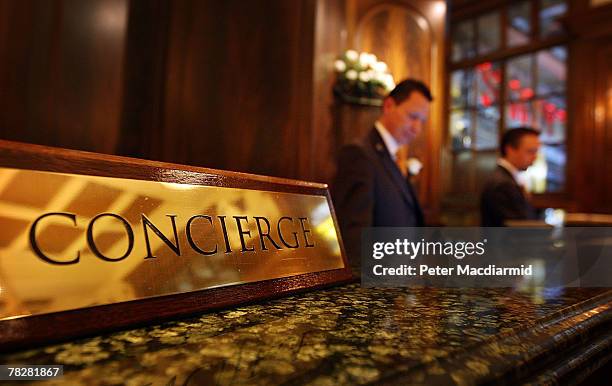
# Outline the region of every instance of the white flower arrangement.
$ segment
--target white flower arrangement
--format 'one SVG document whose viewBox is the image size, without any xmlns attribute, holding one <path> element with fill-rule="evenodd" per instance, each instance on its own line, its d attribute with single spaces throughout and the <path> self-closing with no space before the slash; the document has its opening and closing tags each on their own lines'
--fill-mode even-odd
<svg viewBox="0 0 612 386">
<path fill-rule="evenodd" d="M 396 86 L 393 77 L 389 72 L 387 64 L 383 61 L 379 61 L 374 54 L 363 52 L 360 53 L 354 50 L 347 50 L 342 57 L 334 62 L 334 69 L 337 74 L 337 82 L 334 90 L 344 96 L 362 98 L 374 98 L 378 99 L 382 98 Z"/>
</svg>

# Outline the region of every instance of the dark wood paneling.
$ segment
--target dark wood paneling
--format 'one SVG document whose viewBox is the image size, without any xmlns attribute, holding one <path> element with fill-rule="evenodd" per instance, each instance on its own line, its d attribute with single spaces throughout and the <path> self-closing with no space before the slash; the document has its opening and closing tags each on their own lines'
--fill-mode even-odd
<svg viewBox="0 0 612 386">
<path fill-rule="evenodd" d="M 21 1 L 1 0 L 0 5 L 0 56 L 2 60 L 0 75 L 0 137 L 50 145 L 90 150 L 109 153 L 114 151 L 117 142 L 121 105 L 121 85 L 125 27 L 127 16 L 127 0 L 93 0 Z"/>
<path fill-rule="evenodd" d="M 570 46 L 569 96 L 570 144 L 574 157 L 570 160 L 573 179 L 569 182 L 572 188 L 574 209 L 581 212 L 612 213 L 612 168 L 610 158 L 612 151 L 612 79 L 612 32 L 609 21 L 612 17 L 612 6 L 608 5 L 592 8 L 583 3 L 573 1 L 572 5 L 577 14 L 568 21 L 574 38 Z"/>
<path fill-rule="evenodd" d="M 603 148 L 601 152 L 603 169 L 602 174 L 604 176 L 602 192 L 600 197 L 603 211 L 607 213 L 612 213 L 612 162 L 609 158 L 612 154 L 612 39 L 607 39 L 606 44 L 598 50 L 598 73 L 601 79 L 597 82 L 600 86 L 598 90 L 597 99 L 602 101 L 604 111 L 603 116 L 599 124 L 598 132 L 603 136 Z"/>
<path fill-rule="evenodd" d="M 176 162 L 289 177 L 299 177 L 308 169 L 300 163 L 309 155 L 312 99 L 312 70 L 315 6 L 315 1 L 209 1 L 183 1 L 171 3 L 171 21 L 168 43 L 167 76 L 165 80 L 164 117 L 161 130 L 154 131 L 152 154 L 154 158 Z"/>
<path fill-rule="evenodd" d="M 574 179 L 572 183 L 576 210 L 583 212 L 612 213 L 612 163 L 610 159 L 612 151 L 612 26 L 609 22 L 612 18 L 612 3 L 592 8 L 586 1 L 572 0 L 571 4 L 574 14 L 567 22 L 574 38 L 570 47 L 571 63 L 569 76 L 570 86 L 570 97 L 571 143 L 575 156 L 573 163 Z"/>
<path fill-rule="evenodd" d="M 163 112 L 166 56 L 169 22 L 170 0 L 148 0 L 146 1 L 131 1 L 130 5 L 126 39 L 126 45 L 124 61 L 123 106 L 121 117 L 121 131 L 116 154 L 144 158 L 151 158 L 151 132 L 153 128 L 160 128 L 163 120 Z"/>
<path fill-rule="evenodd" d="M 339 146 L 343 143 L 338 130 L 339 126 L 334 123 L 334 99 L 332 91 L 336 76 L 333 67 L 333 62 L 347 49 L 346 32 L 346 0 L 317 0 L 315 32 L 313 103 L 312 145 L 308 159 L 310 162 L 311 174 L 305 178 L 317 181 L 331 182 L 335 172 L 335 157 Z"/>
<path fill-rule="evenodd" d="M 612 3 L 607 4 L 594 7 L 590 5 L 590 1 L 580 0 L 569 0 L 570 4 L 570 10 L 573 16 L 565 21 L 570 31 L 577 35 L 593 38 L 600 37 L 604 37 L 612 35 L 612 24 L 609 22 L 612 14 Z"/>
<path fill-rule="evenodd" d="M 390 71 L 398 81 L 410 77 L 419 79 L 427 84 L 431 84 L 432 38 L 432 33 L 429 25 L 419 13 L 412 9 L 402 5 L 382 4 L 371 9 L 363 17 L 358 24 L 356 36 L 356 46 L 359 50 L 369 52 L 384 60 L 388 65 Z"/>
<path fill-rule="evenodd" d="M 281 176 L 307 178 L 313 176 L 313 61 L 317 0 L 289 1 L 167 1 L 92 0 L 22 1 L 0 0 L 0 52 L 3 62 L 0 66 L 0 138 L 115 154 L 122 154 L 189 164 Z M 329 17 L 325 23 L 341 19 Z"/>
<path fill-rule="evenodd" d="M 582 47 L 578 52 L 587 51 L 591 60 L 587 63 L 581 59 L 577 60 L 578 69 L 590 69 L 574 81 L 577 88 L 580 83 L 581 89 L 575 93 L 581 97 L 582 104 L 578 107 L 576 116 L 574 137 L 577 141 L 578 162 L 576 166 L 577 184 L 575 188 L 580 212 L 612 213 L 612 163 L 609 158 L 612 154 L 612 38 L 596 39 L 590 42 L 583 42 Z"/>
</svg>

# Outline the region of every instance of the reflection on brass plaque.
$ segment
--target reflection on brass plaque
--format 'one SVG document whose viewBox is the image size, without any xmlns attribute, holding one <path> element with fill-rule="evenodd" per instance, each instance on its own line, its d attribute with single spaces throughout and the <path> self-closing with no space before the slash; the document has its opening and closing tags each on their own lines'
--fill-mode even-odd
<svg viewBox="0 0 612 386">
<path fill-rule="evenodd" d="M 326 196 L 128 179 L 0 168 L 0 222 L 3 226 L 0 247 L 0 320 L 186 292 L 345 268 L 335 225 Z"/>
</svg>

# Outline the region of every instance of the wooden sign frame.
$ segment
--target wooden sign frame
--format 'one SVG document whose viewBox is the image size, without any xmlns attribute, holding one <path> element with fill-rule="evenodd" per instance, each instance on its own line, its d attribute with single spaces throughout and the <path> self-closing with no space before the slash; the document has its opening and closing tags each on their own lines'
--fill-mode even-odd
<svg viewBox="0 0 612 386">
<path fill-rule="evenodd" d="M 188 166 L 48 147 L 0 140 L 0 167 L 149 181 L 248 189 L 323 196 L 327 199 L 337 232 L 344 268 L 217 288 L 207 289 L 79 309 L 0 320 L 0 351 L 4 351 L 76 338 L 107 331 L 166 320 L 171 318 L 293 293 L 352 281 L 353 277 L 347 260 L 329 192 L 325 184 L 315 183 Z"/>
</svg>

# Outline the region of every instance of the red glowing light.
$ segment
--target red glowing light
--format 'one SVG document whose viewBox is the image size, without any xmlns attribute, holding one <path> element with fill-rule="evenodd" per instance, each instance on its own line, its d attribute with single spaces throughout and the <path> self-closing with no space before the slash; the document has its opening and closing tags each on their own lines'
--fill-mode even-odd
<svg viewBox="0 0 612 386">
<path fill-rule="evenodd" d="M 485 94 L 481 95 L 481 104 L 486 107 L 489 107 L 492 103 L 490 96 L 488 94 Z"/>
<path fill-rule="evenodd" d="M 559 121 L 564 122 L 565 122 L 567 115 L 567 114 L 566 110 L 562 109 L 560 109 L 556 111 L 556 116 Z"/>
<path fill-rule="evenodd" d="M 492 77 L 495 82 L 496 83 L 500 83 L 501 79 L 501 75 L 499 70 L 496 70 L 491 73 Z"/>
<path fill-rule="evenodd" d="M 509 86 L 512 90 L 516 90 L 520 89 L 521 85 L 521 82 L 517 79 L 513 79 L 508 82 Z"/>
<path fill-rule="evenodd" d="M 487 71 L 491 70 L 492 66 L 491 62 L 486 62 L 477 66 L 479 71 Z"/>
<path fill-rule="evenodd" d="M 534 90 L 528 87 L 521 90 L 520 95 L 522 99 L 528 99 L 534 96 Z"/>
</svg>

